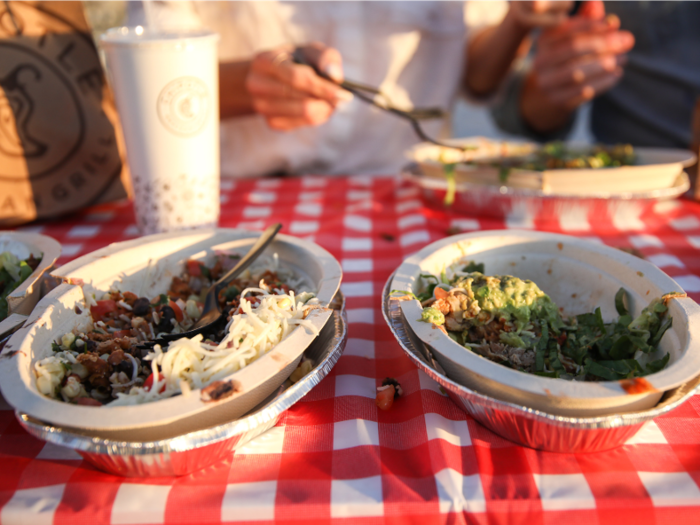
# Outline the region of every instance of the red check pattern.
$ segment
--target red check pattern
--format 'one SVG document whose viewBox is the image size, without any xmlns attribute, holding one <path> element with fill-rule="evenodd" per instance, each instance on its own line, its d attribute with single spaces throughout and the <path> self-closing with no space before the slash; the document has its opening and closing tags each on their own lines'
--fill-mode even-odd
<svg viewBox="0 0 700 525">
<path fill-rule="evenodd" d="M 0 411 L 0 521 L 4 524 L 27 523 L 197 524 L 240 523 L 354 523 L 599 524 L 696 523 L 700 514 L 700 396 L 646 426 L 624 446 L 613 451 L 591 454 L 557 454 L 526 449 L 500 438 L 459 410 L 428 377 L 417 370 L 404 355 L 381 317 L 379 294 L 386 279 L 405 257 L 430 242 L 459 231 L 513 227 L 508 221 L 471 217 L 426 207 L 417 189 L 395 178 L 352 177 L 333 179 L 308 177 L 289 180 L 223 181 L 221 226 L 259 228 L 280 220 L 286 233 L 310 238 L 334 254 L 342 264 L 350 335 L 346 351 L 328 378 L 286 414 L 275 428 L 218 464 L 185 477 L 160 479 L 126 479 L 100 473 L 70 450 L 40 442 L 23 432 L 8 407 Z M 533 228 L 593 238 L 612 246 L 637 249 L 674 278 L 696 299 L 700 299 L 700 204 L 688 201 L 661 204 L 626 223 L 618 217 L 589 217 L 572 232 L 572 222 L 530 221 Z M 63 244 L 62 263 L 113 242 L 137 236 L 131 204 L 121 203 L 97 207 L 60 221 L 40 223 L 23 228 L 53 236 Z M 379 411 L 374 404 L 375 388 L 385 376 L 397 377 L 406 392 L 389 412 Z"/>
</svg>

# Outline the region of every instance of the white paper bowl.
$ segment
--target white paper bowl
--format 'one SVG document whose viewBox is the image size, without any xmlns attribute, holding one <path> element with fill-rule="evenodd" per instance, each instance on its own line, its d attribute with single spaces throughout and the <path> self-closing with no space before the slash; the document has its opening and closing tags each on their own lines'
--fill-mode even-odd
<svg viewBox="0 0 700 525">
<path fill-rule="evenodd" d="M 669 188 L 673 186 L 683 168 L 692 165 L 697 158 L 690 150 L 636 147 L 635 152 L 637 158 L 636 165 L 595 169 L 556 169 L 541 171 L 518 169 L 511 170 L 505 183 L 500 179 L 500 170 L 496 167 L 459 164 L 455 167 L 455 180 L 487 185 L 537 190 L 549 195 L 586 197 L 591 195 L 637 193 Z M 444 179 L 443 162 L 459 162 L 463 160 L 499 161 L 499 155 L 508 157 L 526 154 L 534 148 L 534 144 L 513 142 L 500 142 L 472 138 L 453 140 L 455 144 L 476 146 L 476 150 L 462 152 L 428 143 L 418 144 L 407 152 L 408 158 L 418 163 L 425 176 Z M 585 144 L 571 143 L 572 148 L 585 148 Z"/>
<path fill-rule="evenodd" d="M 246 252 L 259 233 L 240 230 L 216 229 L 159 234 L 109 246 L 73 261 L 52 273 L 66 281 L 41 300 L 21 330 L 10 339 L 0 357 L 0 387 L 5 398 L 15 409 L 52 424 L 82 429 L 87 433 L 113 439 L 142 440 L 163 439 L 230 421 L 244 414 L 264 399 L 287 378 L 296 367 L 304 350 L 316 336 L 300 326 L 271 351 L 223 381 L 233 381 L 236 393 L 218 402 L 203 402 L 200 389 L 188 394 L 137 406 L 95 407 L 73 405 L 50 399 L 37 391 L 33 366 L 37 361 L 51 354 L 51 342 L 64 333 L 89 322 L 89 310 L 85 304 L 83 292 L 101 294 L 111 289 L 126 290 L 149 297 L 166 292 L 173 276 L 181 274 L 184 261 L 190 258 L 203 259 L 221 250 Z M 338 289 L 342 273 L 339 263 L 327 252 L 315 244 L 279 234 L 265 253 L 277 253 L 283 265 L 306 277 L 315 286 L 320 303 L 327 306 Z M 330 309 L 315 309 L 307 317 L 319 331 L 331 315 Z"/>
<path fill-rule="evenodd" d="M 61 245 L 53 238 L 39 234 L 10 231 L 0 231 L 0 237 L 8 237 L 12 240 L 22 244 L 34 255 L 41 253 L 42 259 L 37 267 L 20 286 L 7 296 L 9 316 L 0 322 L 0 338 L 14 330 L 23 323 L 26 317 L 32 310 L 39 300 L 41 292 L 41 280 L 46 272 L 52 269 L 61 252 Z"/>
<path fill-rule="evenodd" d="M 39 286 L 40 280 L 44 273 L 52 268 L 61 254 L 61 245 L 55 239 L 41 234 L 10 231 L 0 231 L 0 237 L 7 237 L 22 244 L 34 255 L 41 254 L 41 262 L 26 280 L 7 297 L 10 314 L 28 315 L 39 300 Z"/>
<path fill-rule="evenodd" d="M 561 308 L 564 315 L 574 315 L 593 311 L 598 305 L 606 322 L 618 317 L 613 303 L 615 294 L 621 286 L 627 290 L 631 314 L 636 315 L 654 298 L 670 292 L 683 292 L 678 284 L 652 264 L 613 248 L 567 236 L 547 233 L 503 230 L 458 235 L 433 243 L 405 261 L 398 269 L 391 286 L 392 290 L 416 291 L 419 272 L 439 274 L 445 266 L 460 260 L 472 260 L 485 263 L 485 273 L 489 275 L 509 274 L 535 282 Z M 420 321 L 422 309 L 417 300 L 401 301 L 402 312 L 409 326 L 421 340 L 433 348 L 438 361 L 452 379 L 472 389 L 498 399 L 523 405 L 552 414 L 581 417 L 603 415 L 647 409 L 655 405 L 664 392 L 687 382 L 700 372 L 700 307 L 688 297 L 669 301 L 669 312 L 673 319 L 673 325 L 662 338 L 657 357 L 671 353 L 669 365 L 662 371 L 645 377 L 640 383 L 641 393 L 628 394 L 624 387 L 630 384 L 622 381 L 578 382 L 542 377 L 514 370 L 488 360 L 459 345 L 431 324 Z"/>
</svg>

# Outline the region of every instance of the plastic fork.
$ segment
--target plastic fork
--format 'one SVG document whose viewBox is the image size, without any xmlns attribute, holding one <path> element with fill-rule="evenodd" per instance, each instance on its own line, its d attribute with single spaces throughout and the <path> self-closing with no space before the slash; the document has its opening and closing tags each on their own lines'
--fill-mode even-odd
<svg viewBox="0 0 700 525">
<path fill-rule="evenodd" d="M 431 137 L 424 132 L 420 124 L 419 120 L 441 119 L 446 117 L 447 113 L 440 108 L 435 107 L 427 108 L 415 108 L 411 110 L 399 109 L 392 104 L 388 96 L 377 88 L 349 80 L 338 82 L 306 60 L 301 49 L 297 47 L 292 54 L 292 58 L 295 63 L 310 66 L 316 74 L 350 92 L 358 98 L 369 104 L 409 121 L 420 139 L 442 147 L 463 151 L 474 148 L 470 146 L 461 146 L 440 141 Z"/>
</svg>

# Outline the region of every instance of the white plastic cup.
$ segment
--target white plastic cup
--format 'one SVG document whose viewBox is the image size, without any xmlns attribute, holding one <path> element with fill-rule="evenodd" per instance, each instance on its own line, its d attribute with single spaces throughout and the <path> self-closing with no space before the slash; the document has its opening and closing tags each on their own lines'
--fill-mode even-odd
<svg viewBox="0 0 700 525">
<path fill-rule="evenodd" d="M 220 211 L 219 196 L 220 161 L 219 150 L 218 34 L 207 31 L 157 31 L 138 26 L 112 28 L 102 35 L 100 39 L 106 55 L 107 69 L 122 124 L 133 188 L 136 219 L 140 232 L 146 234 L 200 227 L 213 227 L 217 225 Z"/>
</svg>

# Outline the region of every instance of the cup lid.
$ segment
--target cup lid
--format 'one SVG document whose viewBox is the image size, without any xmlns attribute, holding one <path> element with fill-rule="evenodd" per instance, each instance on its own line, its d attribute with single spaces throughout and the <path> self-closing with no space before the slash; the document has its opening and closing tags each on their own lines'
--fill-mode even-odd
<svg viewBox="0 0 700 525">
<path fill-rule="evenodd" d="M 111 28 L 99 36 L 100 40 L 103 45 L 115 44 L 118 45 L 146 45 L 163 44 L 168 45 L 184 43 L 190 44 L 212 42 L 218 41 L 219 37 L 218 33 L 206 29 L 194 28 L 179 28 L 155 29 L 139 25 L 137 26 L 124 26 Z"/>
</svg>

